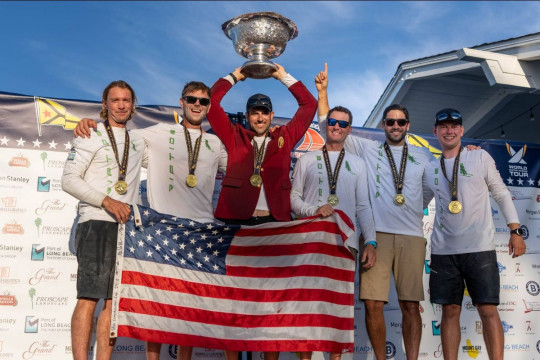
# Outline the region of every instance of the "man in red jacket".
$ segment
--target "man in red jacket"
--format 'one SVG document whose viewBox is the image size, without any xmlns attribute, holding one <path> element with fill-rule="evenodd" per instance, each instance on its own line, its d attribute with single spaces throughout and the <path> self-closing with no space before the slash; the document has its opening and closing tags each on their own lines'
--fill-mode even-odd
<svg viewBox="0 0 540 360">
<path fill-rule="evenodd" d="M 215 133 L 224 144 L 229 155 L 226 175 L 222 183 L 222 188 L 214 216 L 228 223 L 253 225 L 271 221 L 289 221 L 291 217 L 290 194 L 291 187 L 290 174 L 291 151 L 307 130 L 313 119 L 317 108 L 317 101 L 302 83 L 288 74 L 282 66 L 276 64 L 278 68 L 271 76 L 283 83 L 297 100 L 299 108 L 290 122 L 274 131 L 269 131 L 274 114 L 270 98 L 262 94 L 255 94 L 248 99 L 246 106 L 246 116 L 252 130 L 247 130 L 240 125 L 231 123 L 227 115 L 220 105 L 221 100 L 234 84 L 246 78 L 239 67 L 228 75 L 218 80 L 212 87 L 211 105 L 207 117 Z"/>
<path fill-rule="evenodd" d="M 246 106 L 246 114 L 251 130 L 247 130 L 238 124 L 232 124 L 219 103 L 235 83 L 246 80 L 239 67 L 223 78 L 219 79 L 212 87 L 211 104 L 207 117 L 215 133 L 224 144 L 228 154 L 228 164 L 214 216 L 229 224 L 254 225 L 274 221 L 291 221 L 290 191 L 292 187 L 290 177 L 291 151 L 307 130 L 313 119 L 317 108 L 317 101 L 302 83 L 293 78 L 282 66 L 276 64 L 278 68 L 271 76 L 286 85 L 299 104 L 299 108 L 289 123 L 273 131 L 269 131 L 274 114 L 270 98 L 262 94 L 255 94 L 248 99 Z M 265 360 L 277 360 L 280 352 L 265 352 L 264 356 Z M 234 359 L 235 352 L 228 350 L 226 354 L 227 359 Z"/>
</svg>

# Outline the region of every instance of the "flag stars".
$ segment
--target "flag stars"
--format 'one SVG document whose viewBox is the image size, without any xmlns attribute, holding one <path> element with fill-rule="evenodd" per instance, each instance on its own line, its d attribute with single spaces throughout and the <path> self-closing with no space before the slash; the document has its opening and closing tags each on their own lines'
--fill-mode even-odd
<svg viewBox="0 0 540 360">
<path fill-rule="evenodd" d="M 534 180 L 533 179 L 530 179 L 528 180 L 529 186 L 534 186 Z"/>
<path fill-rule="evenodd" d="M 147 236 L 148 237 L 146 237 L 149 242 L 153 241 L 152 240 L 152 237 L 149 233 Z"/>
<path fill-rule="evenodd" d="M 202 249 L 203 251 L 202 246 L 201 248 L 200 246 L 196 249 L 197 253 L 202 253 Z"/>
<path fill-rule="evenodd" d="M 143 212 L 143 215 L 148 217 L 150 213 L 148 212 L 150 211 L 146 210 Z"/>
<path fill-rule="evenodd" d="M 183 224 L 179 224 L 178 223 L 177 228 L 183 228 Z"/>
<path fill-rule="evenodd" d="M 219 254 L 218 250 L 214 250 L 213 253 L 214 256 L 218 256 Z"/>
<path fill-rule="evenodd" d="M 204 261 L 207 262 L 209 262 L 210 258 L 206 255 L 204 257 Z"/>
<path fill-rule="evenodd" d="M 160 223 L 166 223 L 166 220 L 164 218 L 160 220 Z"/>
<path fill-rule="evenodd" d="M 39 141 L 39 139 L 35 139 L 37 140 L 33 141 L 33 147 L 41 148 L 40 147 L 40 146 L 42 142 Z"/>
<path fill-rule="evenodd" d="M 183 250 L 185 249 L 186 245 L 187 244 L 183 243 L 179 245 L 180 249 Z"/>
<path fill-rule="evenodd" d="M 56 147 L 57 143 L 53 140 L 47 144 L 49 144 L 49 149 L 53 148 L 56 149 Z"/>
<path fill-rule="evenodd" d="M 135 249 L 132 245 L 129 249 L 130 252 L 133 253 L 135 252 Z"/>
<path fill-rule="evenodd" d="M 217 241 L 220 243 L 221 243 L 225 240 L 221 237 L 220 238 L 219 237 Z"/>
<path fill-rule="evenodd" d="M 206 234 L 202 234 L 204 235 L 201 235 L 201 239 L 204 240 L 207 238 Z"/>
<path fill-rule="evenodd" d="M 151 221 L 147 224 L 151 227 L 153 227 L 155 223 L 152 221 Z"/>
<path fill-rule="evenodd" d="M 207 227 L 208 230 L 210 230 L 214 227 L 213 226 L 212 224 L 208 224 Z"/>
<path fill-rule="evenodd" d="M 141 239 L 138 243 L 139 248 L 140 247 L 143 247 L 144 245 L 144 243 Z"/>
<path fill-rule="evenodd" d="M 163 241 L 163 245 L 166 246 L 168 246 L 169 242 L 167 239 Z"/>
<path fill-rule="evenodd" d="M 200 268 L 202 268 L 202 263 L 198 261 L 197 263 L 197 267 Z"/>
<path fill-rule="evenodd" d="M 156 245 L 155 246 L 155 250 L 158 251 L 161 249 L 160 245 L 158 244 Z"/>
<path fill-rule="evenodd" d="M 523 180 L 522 179 L 518 179 L 518 181 L 517 179 L 518 185 L 523 185 Z"/>
<path fill-rule="evenodd" d="M 201 230 L 202 229 L 198 228 L 194 230 L 197 232 L 200 232 Z"/>
<path fill-rule="evenodd" d="M 166 261 L 169 261 L 170 257 L 167 255 L 165 255 L 164 258 Z"/>
<path fill-rule="evenodd" d="M 229 231 L 230 230 L 230 226 L 229 228 L 228 226 L 223 229 L 225 231 Z"/>
<path fill-rule="evenodd" d="M 187 231 L 184 231 L 183 235 L 184 233 L 184 236 L 188 236 L 189 235 L 189 231 L 185 230 Z"/>
<path fill-rule="evenodd" d="M 212 242 L 208 242 L 207 244 L 207 248 L 211 249 L 213 247 L 213 243 Z"/>
<path fill-rule="evenodd" d="M 219 268 L 215 263 L 213 266 L 214 271 L 218 271 L 219 269 Z"/>
<path fill-rule="evenodd" d="M 131 237 L 135 237 L 136 233 L 134 230 L 131 230 L 129 233 Z"/>
<path fill-rule="evenodd" d="M 190 241 L 191 244 L 195 244 L 196 241 L 195 238 L 192 238 Z"/>
<path fill-rule="evenodd" d="M 181 260 L 180 258 L 180 262 L 183 266 L 184 265 L 186 264 L 186 261 L 183 257 Z"/>
<path fill-rule="evenodd" d="M 217 230 L 213 230 L 212 233 L 212 235 L 216 235 L 220 232 Z"/>
<path fill-rule="evenodd" d="M 510 176 L 508 179 L 506 179 L 509 185 L 512 185 L 513 184 L 513 180 Z"/>
<path fill-rule="evenodd" d="M 190 252 L 190 253 L 187 254 L 188 258 L 191 259 L 192 259 L 194 255 Z"/>
<path fill-rule="evenodd" d="M 23 147 L 25 142 L 27 141 L 22 139 L 24 138 L 21 137 L 20 139 L 16 140 L 17 142 L 17 147 L 19 146 Z"/>
<path fill-rule="evenodd" d="M 172 254 L 176 256 L 177 254 L 177 250 L 176 249 L 172 249 L 171 252 Z"/>
<path fill-rule="evenodd" d="M 194 225 L 195 227 L 195 222 L 194 221 L 190 221 L 189 224 L 189 225 L 193 227 Z"/>
<path fill-rule="evenodd" d="M 66 143 L 64 143 L 64 148 L 65 146 L 64 150 L 70 150 L 72 146 L 72 145 L 69 141 Z"/>
<path fill-rule="evenodd" d="M 147 257 L 151 257 L 153 253 L 149 250 L 146 252 Z"/>
<path fill-rule="evenodd" d="M 171 226 L 167 226 L 166 229 L 169 233 L 170 232 L 172 231 L 172 227 Z"/>
<path fill-rule="evenodd" d="M 173 240 L 177 240 L 179 237 L 179 235 L 177 234 L 175 234 L 172 236 Z"/>
<path fill-rule="evenodd" d="M 0 144 L 2 145 L 6 145 L 7 147 L 9 140 L 5 135 L 1 140 L 0 138 Z"/>
<path fill-rule="evenodd" d="M 159 235 L 157 236 L 161 235 L 161 229 L 159 229 L 155 231 L 156 235 Z"/>
</svg>

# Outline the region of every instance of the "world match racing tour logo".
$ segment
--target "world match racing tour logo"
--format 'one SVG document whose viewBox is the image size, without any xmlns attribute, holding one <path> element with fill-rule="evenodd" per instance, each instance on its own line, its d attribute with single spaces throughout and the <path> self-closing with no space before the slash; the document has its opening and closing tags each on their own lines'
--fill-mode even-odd
<svg viewBox="0 0 540 360">
<path fill-rule="evenodd" d="M 536 177 L 534 174 L 530 174 L 527 164 L 524 158 L 527 151 L 527 147 L 526 143 L 523 147 L 516 151 L 514 148 L 507 143 L 505 143 L 507 152 L 510 157 L 508 160 L 508 178 L 504 179 L 507 185 L 516 186 L 527 186 L 531 187 L 540 186 L 540 180 L 536 181 Z"/>
</svg>

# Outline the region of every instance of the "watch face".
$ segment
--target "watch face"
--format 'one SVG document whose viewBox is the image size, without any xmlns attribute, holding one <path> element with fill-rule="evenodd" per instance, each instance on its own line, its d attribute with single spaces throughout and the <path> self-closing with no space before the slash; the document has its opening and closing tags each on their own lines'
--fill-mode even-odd
<svg viewBox="0 0 540 360">
<path fill-rule="evenodd" d="M 516 234 L 520 236 L 523 236 L 523 230 L 520 228 L 518 228 L 513 230 L 512 229 L 511 234 Z"/>
</svg>

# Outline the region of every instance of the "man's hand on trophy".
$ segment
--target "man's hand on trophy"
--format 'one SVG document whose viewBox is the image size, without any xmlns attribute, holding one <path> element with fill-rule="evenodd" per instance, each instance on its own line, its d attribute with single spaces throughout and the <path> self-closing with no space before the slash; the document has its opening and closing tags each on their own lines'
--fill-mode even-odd
<svg viewBox="0 0 540 360">
<path fill-rule="evenodd" d="M 235 69 L 232 74 L 235 76 L 237 81 L 244 81 L 246 78 L 245 74 L 241 72 L 242 68 L 240 67 L 239 67 Z"/>
<path fill-rule="evenodd" d="M 328 86 L 328 66 L 326 62 L 325 61 L 324 67 L 324 71 L 319 72 L 319 73 L 315 78 L 315 84 L 317 91 L 326 90 Z"/>
<path fill-rule="evenodd" d="M 287 74 L 284 67 L 276 63 L 273 64 L 276 65 L 277 69 L 277 70 L 272 73 L 272 77 L 278 80 L 280 80 L 284 78 Z"/>
</svg>

